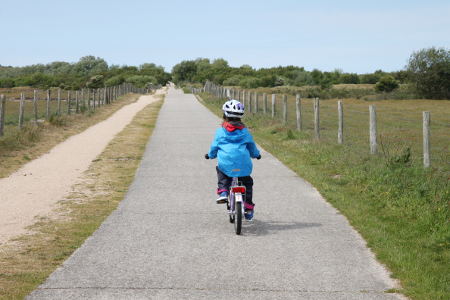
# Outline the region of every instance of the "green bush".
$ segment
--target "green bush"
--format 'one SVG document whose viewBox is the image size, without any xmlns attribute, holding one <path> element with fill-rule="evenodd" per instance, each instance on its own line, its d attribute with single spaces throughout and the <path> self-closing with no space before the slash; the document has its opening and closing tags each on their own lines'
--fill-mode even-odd
<svg viewBox="0 0 450 300">
<path fill-rule="evenodd" d="M 237 86 L 241 83 L 240 82 L 244 77 L 240 75 L 235 75 L 223 81 L 223 85 L 228 86 Z"/>
<path fill-rule="evenodd" d="M 127 78 L 126 77 L 126 82 L 132 83 L 134 85 L 138 87 L 142 88 L 150 84 L 156 84 L 157 82 L 156 78 L 154 76 L 142 75 L 134 75 Z"/>
<path fill-rule="evenodd" d="M 391 92 L 399 87 L 399 83 L 391 76 L 390 75 L 386 75 L 382 77 L 381 78 L 377 83 L 375 87 L 376 90 L 380 92 Z"/>
<path fill-rule="evenodd" d="M 15 83 L 13 79 L 11 78 L 4 78 L 0 79 L 0 88 L 11 88 L 15 86 Z"/>
<path fill-rule="evenodd" d="M 342 74 L 340 77 L 340 83 L 347 84 L 358 84 L 360 83 L 360 79 L 358 75 L 355 73 L 345 73 L 347 74 Z"/>
<path fill-rule="evenodd" d="M 117 75 L 110 78 L 105 81 L 105 86 L 109 87 L 114 86 L 120 85 L 121 84 L 125 82 L 125 78 L 124 75 Z"/>
<path fill-rule="evenodd" d="M 15 85 L 18 86 L 32 86 L 41 88 L 46 89 L 50 87 L 55 85 L 54 78 L 51 76 L 41 73 L 35 73 L 30 75 L 22 77 L 21 77 L 15 80 Z"/>
<path fill-rule="evenodd" d="M 90 77 L 87 83 L 86 82 L 86 87 L 91 88 L 99 88 L 104 86 L 104 76 L 102 75 L 97 75 Z"/>
<path fill-rule="evenodd" d="M 434 99 L 450 99 L 450 50 L 443 48 L 433 48 L 423 49 L 412 54 L 409 60 L 407 68 L 410 80 L 420 94 L 424 97 Z"/>
<path fill-rule="evenodd" d="M 239 83 L 240 86 L 244 88 L 256 88 L 260 86 L 261 86 L 260 79 L 255 77 L 244 77 Z"/>
</svg>

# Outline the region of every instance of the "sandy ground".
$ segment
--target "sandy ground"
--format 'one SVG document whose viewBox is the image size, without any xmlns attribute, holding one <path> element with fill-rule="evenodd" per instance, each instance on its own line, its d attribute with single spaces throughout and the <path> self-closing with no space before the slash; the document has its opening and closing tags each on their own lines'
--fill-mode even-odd
<svg viewBox="0 0 450 300">
<path fill-rule="evenodd" d="M 48 215 L 53 209 L 57 202 L 65 198 L 71 191 L 71 187 L 89 167 L 91 163 L 103 150 L 111 140 L 131 122 L 134 116 L 146 106 L 159 99 L 156 96 L 146 95 L 139 98 L 136 102 L 123 107 L 107 119 L 70 138 L 54 147 L 50 152 L 28 163 L 9 177 L 0 179 L 0 245 L 4 243 L 13 237 L 27 232 L 26 227 L 35 223 L 35 217 Z M 155 94 L 163 94 L 164 90 L 160 90 Z"/>
</svg>

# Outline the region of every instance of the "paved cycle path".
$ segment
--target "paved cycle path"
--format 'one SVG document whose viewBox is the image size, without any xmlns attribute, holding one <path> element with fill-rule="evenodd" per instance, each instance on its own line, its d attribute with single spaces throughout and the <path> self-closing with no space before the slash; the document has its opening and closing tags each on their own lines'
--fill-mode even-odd
<svg viewBox="0 0 450 300">
<path fill-rule="evenodd" d="M 133 183 L 127 195 L 118 208 L 82 246 L 36 290 L 30 295 L 29 299 L 288 299 L 399 299 L 399 295 L 384 293 L 395 285 L 384 269 L 377 263 L 361 238 L 349 225 L 345 218 L 327 203 L 314 188 L 266 152 L 262 151 L 263 159 L 254 162 L 254 197 L 256 205 L 254 222 L 244 224 L 242 236 L 236 236 L 226 214 L 224 206 L 215 204 L 215 161 L 204 160 L 203 156 L 209 148 L 216 127 L 220 126 L 220 120 L 200 104 L 193 96 L 171 88 L 162 107 L 155 129 Z"/>
</svg>

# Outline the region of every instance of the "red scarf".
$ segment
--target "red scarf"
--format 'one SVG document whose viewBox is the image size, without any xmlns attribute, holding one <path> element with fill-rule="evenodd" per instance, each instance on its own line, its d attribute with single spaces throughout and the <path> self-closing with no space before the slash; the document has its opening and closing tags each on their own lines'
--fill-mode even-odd
<svg viewBox="0 0 450 300">
<path fill-rule="evenodd" d="M 238 129 L 241 130 L 246 127 L 245 126 L 245 125 L 241 123 L 236 124 L 234 125 L 229 122 L 226 122 L 226 121 L 222 123 L 222 127 L 226 129 L 227 131 L 232 132 Z"/>
</svg>

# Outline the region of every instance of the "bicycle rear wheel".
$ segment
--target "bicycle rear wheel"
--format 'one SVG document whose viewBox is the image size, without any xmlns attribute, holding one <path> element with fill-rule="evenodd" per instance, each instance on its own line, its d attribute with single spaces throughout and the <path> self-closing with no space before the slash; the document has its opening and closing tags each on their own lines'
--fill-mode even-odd
<svg viewBox="0 0 450 300">
<path fill-rule="evenodd" d="M 235 205 L 235 210 L 234 225 L 235 231 L 237 235 L 239 235 L 241 234 L 242 224 L 242 202 L 236 202 Z"/>
</svg>

